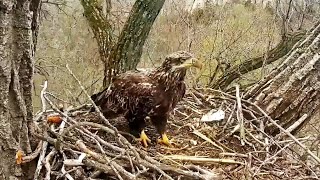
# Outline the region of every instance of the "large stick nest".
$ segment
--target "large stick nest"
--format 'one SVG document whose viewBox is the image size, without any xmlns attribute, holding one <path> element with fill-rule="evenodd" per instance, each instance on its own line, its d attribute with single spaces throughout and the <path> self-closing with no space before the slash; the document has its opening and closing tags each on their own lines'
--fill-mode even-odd
<svg viewBox="0 0 320 180">
<path fill-rule="evenodd" d="M 284 133 L 273 138 L 264 131 L 270 124 L 269 118 L 248 102 L 241 99 L 239 91 L 233 95 L 210 89 L 196 89 L 188 90 L 185 98 L 179 104 L 171 115 L 167 128 L 167 135 L 172 139 L 173 147 L 167 147 L 155 143 L 158 136 L 153 126 L 148 121 L 146 131 L 153 143 L 147 148 L 142 147 L 129 132 L 126 120 L 122 117 L 107 120 L 98 112 L 89 114 L 90 104 L 74 108 L 66 108 L 61 112 L 53 102 L 54 96 L 43 89 L 42 98 L 44 104 L 48 104 L 52 107 L 48 110 L 45 105 L 42 111 L 34 117 L 38 132 L 36 136 L 42 139 L 34 153 L 22 156 L 22 162 L 17 156 L 17 162 L 26 163 L 38 157 L 38 164 L 34 179 L 161 179 L 288 179 L 292 178 L 296 179 L 315 178 L 319 175 L 319 169 L 315 167 L 314 161 L 301 158 L 295 147 L 296 141 L 303 142 L 308 138 L 288 139 Z M 200 120 L 205 116 L 212 115 L 215 111 L 224 112 L 224 118 L 220 121 L 204 122 Z"/>
</svg>

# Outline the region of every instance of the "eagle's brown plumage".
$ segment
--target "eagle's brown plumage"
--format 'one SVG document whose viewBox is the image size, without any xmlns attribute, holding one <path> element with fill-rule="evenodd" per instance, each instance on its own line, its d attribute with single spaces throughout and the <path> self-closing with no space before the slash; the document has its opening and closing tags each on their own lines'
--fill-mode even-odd
<svg viewBox="0 0 320 180">
<path fill-rule="evenodd" d="M 165 133 L 165 130 L 169 114 L 180 100 L 183 98 L 186 90 L 186 86 L 184 80 L 186 74 L 186 70 L 190 67 L 201 67 L 201 63 L 189 53 L 184 51 L 178 51 L 166 57 L 161 66 L 149 72 L 133 72 L 131 71 L 121 74 L 114 79 L 111 86 L 91 97 L 95 101 L 96 105 L 100 107 L 102 112 L 106 118 L 111 118 L 122 115 L 128 120 L 130 129 L 132 133 L 140 133 L 141 140 L 146 147 L 147 145 L 147 141 L 150 141 L 143 131 L 146 124 L 145 121 L 146 116 L 149 116 L 153 124 L 162 136 L 161 142 L 169 145 L 169 141 Z"/>
</svg>

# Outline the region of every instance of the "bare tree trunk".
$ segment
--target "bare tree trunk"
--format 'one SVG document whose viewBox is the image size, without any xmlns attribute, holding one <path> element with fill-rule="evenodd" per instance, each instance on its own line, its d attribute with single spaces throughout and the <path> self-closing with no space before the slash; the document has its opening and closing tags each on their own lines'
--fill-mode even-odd
<svg viewBox="0 0 320 180">
<path fill-rule="evenodd" d="M 116 67 L 114 75 L 115 74 L 129 70 L 135 69 L 139 62 L 142 54 L 144 44 L 147 38 L 153 24 L 155 20 L 163 6 L 165 0 L 156 0 L 158 1 L 150 0 L 136 0 L 135 4 L 134 4 L 129 17 L 120 35 L 117 45 L 113 48 L 112 53 L 109 58 L 113 63 Z M 105 75 L 109 75 L 106 70 Z M 104 68 L 108 70 L 108 67 Z"/>
<path fill-rule="evenodd" d="M 136 1 L 131 10 L 129 17 L 124 26 L 117 42 L 114 40 L 113 33 L 113 28 L 109 21 L 111 6 L 111 0 L 106 1 L 107 6 L 106 9 L 106 13 L 103 12 L 103 8 L 101 1 L 81 0 L 80 1 L 84 9 L 84 14 L 88 21 L 91 28 L 92 29 L 98 44 L 100 57 L 103 62 L 105 67 L 104 72 L 104 78 L 103 82 L 104 86 L 110 83 L 113 76 L 121 72 L 135 69 L 139 62 L 142 54 L 144 44 L 155 20 L 163 6 L 165 0 L 159 0 L 155 1 L 151 0 L 136 0 Z"/>
<path fill-rule="evenodd" d="M 280 125 L 286 128 L 294 123 L 298 119 L 305 114 L 307 114 L 309 118 L 320 108 L 320 23 L 318 23 L 312 31 L 308 33 L 308 36 L 294 49 L 288 55 L 284 62 L 259 83 L 246 93 L 245 97 L 261 107 L 274 119 L 279 120 Z M 277 133 L 276 128 L 270 128 L 270 133 Z M 295 132 L 296 132 L 304 125 L 302 124 Z"/>
<path fill-rule="evenodd" d="M 30 1 L 26 0 L 2 0 L 0 3 L 0 84 L 0 167 L 0 175 L 1 179 L 27 179 L 25 173 L 29 167 L 22 167 L 15 164 L 15 157 L 16 151 L 20 149 L 25 153 L 30 153 L 31 149 L 29 137 L 32 124 L 32 96 L 33 56 L 33 35 L 31 27 L 33 17 L 30 8 Z M 38 13 L 36 7 L 33 15 Z"/>
<path fill-rule="evenodd" d="M 108 59 L 109 64 L 107 63 L 105 64 L 105 68 L 103 85 L 105 86 L 111 82 L 113 76 L 117 75 L 119 73 L 135 69 L 139 62 L 142 54 L 144 44 L 147 38 L 153 24 L 155 20 L 163 6 L 165 0 L 160 0 L 156 1 L 150 0 L 137 0 L 133 6 L 128 19 L 121 33 L 118 41 L 116 45 L 114 46 Z"/>
<path fill-rule="evenodd" d="M 113 36 L 113 32 L 112 27 L 109 21 L 109 15 L 111 7 L 111 2 L 110 0 L 106 0 L 108 6 L 107 7 L 106 14 L 104 14 L 103 10 L 102 1 L 88 0 L 80 0 L 84 10 L 84 14 L 90 26 L 96 40 L 98 44 L 99 52 L 100 57 L 103 63 L 109 66 L 108 57 L 112 48 L 114 43 Z"/>
</svg>

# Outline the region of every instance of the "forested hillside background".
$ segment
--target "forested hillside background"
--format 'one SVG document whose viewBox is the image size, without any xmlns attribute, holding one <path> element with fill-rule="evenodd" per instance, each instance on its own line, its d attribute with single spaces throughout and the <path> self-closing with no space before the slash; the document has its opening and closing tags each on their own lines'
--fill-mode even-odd
<svg viewBox="0 0 320 180">
<path fill-rule="evenodd" d="M 319 10 L 320 2 L 312 1 L 287 0 L 283 1 L 207 1 L 184 1 L 167 0 L 155 22 L 147 39 L 138 68 L 153 68 L 160 64 L 166 55 L 177 50 L 189 50 L 207 64 L 201 72 L 193 73 L 193 79 L 189 78 L 189 87 L 200 85 L 210 86 L 215 76 L 222 74 L 223 69 L 227 66 L 238 64 L 248 59 L 261 56 L 266 52 L 273 48 L 280 42 L 283 31 L 284 21 L 290 28 L 285 33 L 292 33 L 303 32 L 312 27 L 319 17 Z M 83 8 L 80 1 L 65 0 L 49 1 L 43 1 L 39 36 L 35 61 L 36 73 L 34 81 L 34 111 L 39 110 L 41 106 L 40 95 L 41 85 L 46 78 L 50 83 L 48 89 L 74 106 L 87 102 L 87 98 L 65 69 L 65 65 L 69 64 L 91 95 L 101 89 L 103 77 L 103 64 L 99 58 L 98 45 L 83 13 Z M 134 2 L 125 0 L 112 2 L 112 22 L 115 28 L 113 33 L 117 38 Z M 275 62 L 270 65 L 264 65 L 263 67 L 243 75 L 236 81 L 243 85 L 250 85 L 258 81 L 280 62 Z"/>
<path fill-rule="evenodd" d="M 204 85 L 210 84 L 213 78 L 219 74 L 225 66 L 239 63 L 247 59 L 257 57 L 271 49 L 280 42 L 283 24 L 282 16 L 286 15 L 288 5 L 284 3 L 278 10 L 258 3 L 238 1 L 217 5 L 213 2 L 201 8 L 190 9 L 190 2 L 167 0 L 153 26 L 143 50 L 143 54 L 138 68 L 150 68 L 160 64 L 167 54 L 179 50 L 189 50 L 206 63 L 206 67 L 193 79 L 187 80 Z M 70 104 L 79 103 L 84 103 L 86 98 L 65 70 L 65 65 L 69 64 L 86 87 L 89 93 L 93 93 L 101 88 L 103 77 L 103 65 L 99 58 L 97 43 L 86 19 L 83 14 L 83 8 L 79 1 L 48 1 L 43 3 L 35 64 L 37 73 L 35 77 L 35 90 L 34 106 L 35 110 L 39 110 L 40 104 L 39 94 L 40 86 L 46 77 L 49 81 L 49 90 L 68 100 Z M 288 33 L 305 30 L 311 27 L 318 18 L 318 4 L 315 2 L 307 4 L 297 4 L 295 8 L 290 7 L 290 18 L 288 22 L 291 28 Z M 130 11 L 133 1 L 114 1 L 112 11 L 112 22 L 114 26 L 113 35 L 117 37 Z M 272 65 L 258 69 L 241 78 L 241 83 L 248 84 L 256 82 L 269 72 Z M 218 63 L 223 65 L 217 67 Z"/>
</svg>

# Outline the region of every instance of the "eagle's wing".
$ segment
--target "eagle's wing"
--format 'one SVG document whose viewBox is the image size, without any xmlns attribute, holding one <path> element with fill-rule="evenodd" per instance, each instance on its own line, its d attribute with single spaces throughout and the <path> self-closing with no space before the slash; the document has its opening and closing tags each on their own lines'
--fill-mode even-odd
<svg viewBox="0 0 320 180">
<path fill-rule="evenodd" d="M 143 95 L 146 96 L 150 96 L 152 92 L 152 90 L 156 85 L 157 82 L 154 81 L 144 73 L 132 72 L 128 72 L 121 75 L 116 78 L 115 79 L 112 85 L 111 90 L 119 90 L 123 93 L 125 93 L 132 96 L 139 96 Z"/>
<path fill-rule="evenodd" d="M 98 94 L 95 103 L 100 106 L 104 114 L 118 114 L 116 115 L 122 114 L 130 110 L 134 110 L 141 103 L 150 107 L 151 108 L 153 100 L 155 96 L 157 84 L 155 81 L 143 73 L 133 72 L 127 72 L 122 74 L 115 78 L 111 86 Z"/>
</svg>

